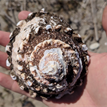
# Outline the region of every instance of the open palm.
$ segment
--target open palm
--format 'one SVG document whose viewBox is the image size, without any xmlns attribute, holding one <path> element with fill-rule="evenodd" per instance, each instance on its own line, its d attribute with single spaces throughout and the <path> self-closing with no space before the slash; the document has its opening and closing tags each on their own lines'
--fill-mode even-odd
<svg viewBox="0 0 107 107">
<path fill-rule="evenodd" d="M 69 107 L 106 107 L 107 103 L 107 79 L 106 81 L 107 77 L 107 55 L 106 53 L 100 54 L 98 54 L 90 53 L 91 57 L 91 61 L 88 69 L 88 74 L 86 79 L 86 83 L 84 83 L 81 87 L 77 88 L 75 92 L 73 93 L 75 94 L 69 95 L 64 96 L 61 100 L 56 100 L 44 101 L 51 107 L 66 107 L 64 106 Z"/>
<path fill-rule="evenodd" d="M 74 93 L 71 95 L 67 95 L 62 98 L 59 100 L 54 99 L 48 100 L 47 101 L 43 100 L 44 103 L 50 107 L 85 107 L 106 107 L 107 103 L 107 65 L 107 53 L 98 54 L 96 53 L 90 53 L 89 51 L 91 61 L 90 62 L 88 69 L 88 74 L 86 78 L 86 82 L 80 87 L 76 89 Z M 17 83 L 18 82 L 13 81 L 10 77 L 11 76 L 5 75 L 7 74 L 0 73 L 0 85 L 11 90 L 19 93 L 22 94 L 29 96 L 29 94 L 21 90 L 20 89 Z M 9 40 L 9 33 L 1 31 L 0 32 L 0 45 L 5 46 L 8 44 Z M 4 67 L 8 69 L 5 64 L 5 62 L 7 58 L 7 54 L 3 52 L 0 52 L 0 66 Z M 107 6 L 104 11 L 103 18 L 103 26 L 106 31 L 107 31 L 107 21 L 106 23 L 107 17 Z M 21 20 L 26 18 L 29 13 L 30 12 L 24 11 L 19 14 L 19 19 Z"/>
</svg>

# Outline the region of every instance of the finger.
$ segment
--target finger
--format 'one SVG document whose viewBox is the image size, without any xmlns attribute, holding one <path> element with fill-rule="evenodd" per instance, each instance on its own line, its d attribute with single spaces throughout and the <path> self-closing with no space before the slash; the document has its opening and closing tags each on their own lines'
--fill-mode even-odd
<svg viewBox="0 0 107 107">
<path fill-rule="evenodd" d="M 21 11 L 18 16 L 19 20 L 23 20 L 27 18 L 27 17 L 30 12 L 28 11 Z"/>
<path fill-rule="evenodd" d="M 6 61 L 8 56 L 5 52 L 0 52 L 0 66 L 5 67 L 3 68 L 9 69 L 6 65 Z"/>
<path fill-rule="evenodd" d="M 97 54 L 90 51 L 88 51 L 88 53 L 91 57 L 92 56 Z"/>
<path fill-rule="evenodd" d="M 8 32 L 0 31 L 0 45 L 5 46 L 9 43 L 9 34 L 11 33 Z"/>
<path fill-rule="evenodd" d="M 107 35 L 107 6 L 106 6 L 103 12 L 102 23 L 103 27 L 106 32 Z"/>
<path fill-rule="evenodd" d="M 13 81 L 10 76 L 2 73 L 0 73 L 0 85 L 8 89 L 21 94 L 29 96 L 29 94 L 24 91 L 22 91 L 19 87 L 19 86 L 16 81 Z"/>
</svg>

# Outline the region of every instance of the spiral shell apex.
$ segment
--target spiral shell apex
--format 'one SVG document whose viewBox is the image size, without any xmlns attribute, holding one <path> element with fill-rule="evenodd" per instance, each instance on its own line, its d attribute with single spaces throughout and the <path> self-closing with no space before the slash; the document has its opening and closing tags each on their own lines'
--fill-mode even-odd
<svg viewBox="0 0 107 107">
<path fill-rule="evenodd" d="M 82 77 L 86 74 L 87 67 L 89 62 L 89 56 L 87 52 L 88 49 L 84 43 L 82 42 L 81 37 L 79 34 L 74 33 L 73 29 L 69 27 L 69 25 L 60 17 L 54 14 L 42 11 L 38 12 L 32 13 L 30 13 L 27 18 L 27 19 L 19 21 L 16 28 L 15 29 L 10 35 L 10 41 L 8 45 L 6 47 L 6 51 L 8 55 L 8 58 L 6 62 L 6 65 L 11 68 L 11 75 L 12 79 L 17 81 L 19 83 L 20 89 L 24 90 L 30 93 L 32 98 L 37 96 L 37 95 L 43 98 L 47 98 L 54 97 L 58 99 L 62 97 L 62 96 L 66 94 L 70 94 L 74 91 L 76 86 L 81 84 Z"/>
</svg>

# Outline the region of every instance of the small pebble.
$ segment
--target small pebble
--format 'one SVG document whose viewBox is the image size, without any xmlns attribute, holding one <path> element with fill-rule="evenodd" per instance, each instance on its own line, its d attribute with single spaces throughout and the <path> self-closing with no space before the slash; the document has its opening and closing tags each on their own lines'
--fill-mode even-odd
<svg viewBox="0 0 107 107">
<path fill-rule="evenodd" d="M 92 44 L 88 47 L 92 50 L 94 50 L 99 48 L 100 44 L 96 42 Z"/>
</svg>

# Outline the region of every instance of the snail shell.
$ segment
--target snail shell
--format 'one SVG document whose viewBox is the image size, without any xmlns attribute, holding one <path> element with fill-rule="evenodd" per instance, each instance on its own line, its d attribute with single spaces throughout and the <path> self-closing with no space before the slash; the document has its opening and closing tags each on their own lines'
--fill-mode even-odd
<svg viewBox="0 0 107 107">
<path fill-rule="evenodd" d="M 73 29 L 69 27 L 69 25 L 60 17 L 54 14 L 49 13 L 41 11 L 40 12 L 30 13 L 27 18 L 27 19 L 19 21 L 16 28 L 15 29 L 10 35 L 10 41 L 8 45 L 6 47 L 6 51 L 9 56 L 6 62 L 7 66 L 11 68 L 11 75 L 12 79 L 17 81 L 20 85 L 20 89 L 24 90 L 30 93 L 33 98 L 37 95 L 41 96 L 43 98 L 47 98 L 54 97 L 58 99 L 62 97 L 65 94 L 70 94 L 74 91 L 74 87 L 78 86 L 77 85 L 77 81 L 80 85 L 81 84 L 82 76 L 86 74 L 86 70 L 89 62 L 89 56 L 87 52 L 88 49 L 84 43 L 82 42 L 81 37 L 79 34 L 74 33 Z"/>
</svg>

